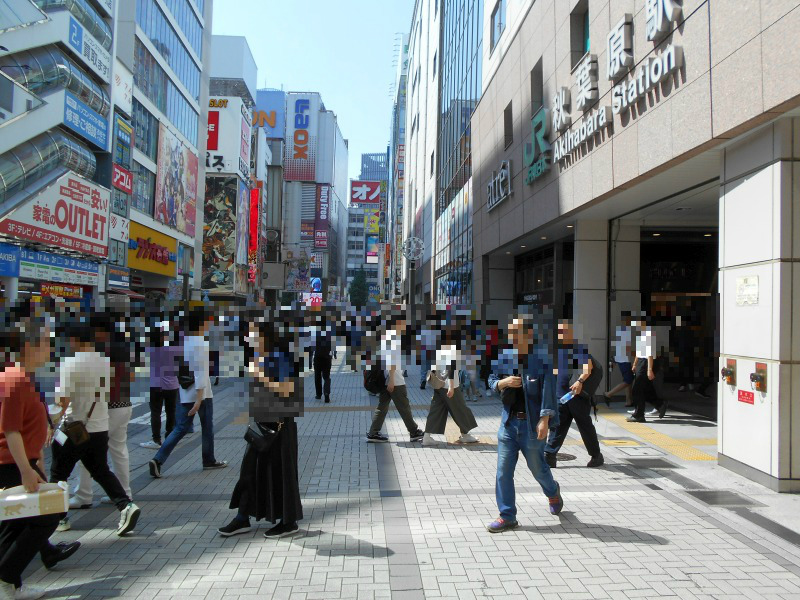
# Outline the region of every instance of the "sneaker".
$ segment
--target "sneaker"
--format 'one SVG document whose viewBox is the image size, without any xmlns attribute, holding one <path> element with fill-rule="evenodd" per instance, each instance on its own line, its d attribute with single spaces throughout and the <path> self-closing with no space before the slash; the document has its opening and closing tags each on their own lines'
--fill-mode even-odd
<svg viewBox="0 0 800 600">
<path fill-rule="evenodd" d="M 299 530 L 297 523 L 288 524 L 280 523 L 263 534 L 265 538 L 280 538 L 292 535 L 298 532 Z"/>
<path fill-rule="evenodd" d="M 225 461 L 215 461 L 215 462 L 203 465 L 203 470 L 212 470 L 226 468 L 229 464 Z"/>
<path fill-rule="evenodd" d="M 15 590 L 14 599 L 17 600 L 37 600 L 45 596 L 47 589 L 25 585 L 23 585 Z"/>
<path fill-rule="evenodd" d="M 645 413 L 645 416 L 658 416 L 659 414 L 659 410 L 655 408 L 654 408 L 649 411 Z"/>
<path fill-rule="evenodd" d="M 375 433 L 367 433 L 366 438 L 367 443 L 384 443 L 389 442 L 389 437 L 379 432 Z"/>
<path fill-rule="evenodd" d="M 123 536 L 134 529 L 140 515 L 140 509 L 131 501 L 121 512 L 119 524 L 116 532 L 118 536 Z"/>
<path fill-rule="evenodd" d="M 46 569 L 50 570 L 56 566 L 56 564 L 65 560 L 72 556 L 80 548 L 81 543 L 77 541 L 69 543 L 67 542 L 61 542 L 53 546 L 47 543 L 48 549 L 52 548 L 55 550 L 47 554 L 46 555 L 43 551 L 41 555 L 42 562 Z"/>
<path fill-rule="evenodd" d="M 156 478 L 161 478 L 161 463 L 154 459 L 149 462 L 149 470 L 151 477 Z"/>
<path fill-rule="evenodd" d="M 556 483 L 557 487 L 557 491 L 556 496 L 549 498 L 549 510 L 552 515 L 558 515 L 562 511 L 564 504 L 563 499 L 560 493 L 560 484 Z"/>
<path fill-rule="evenodd" d="M 629 422 L 647 423 L 645 417 L 636 418 L 633 414 L 627 418 L 626 421 Z"/>
<path fill-rule="evenodd" d="M 439 442 L 432 437 L 432 434 L 426 433 L 425 432 L 422 442 L 423 446 L 435 446 L 439 444 Z"/>
<path fill-rule="evenodd" d="M 604 458 L 602 453 L 596 456 L 592 457 L 586 467 L 593 468 L 601 467 L 604 463 Z"/>
<path fill-rule="evenodd" d="M 92 508 L 92 502 L 87 503 L 83 503 L 74 497 L 69 498 L 69 509 L 84 510 Z"/>
<path fill-rule="evenodd" d="M 158 450 L 161 446 L 161 443 L 159 442 L 154 441 L 150 440 L 150 441 L 140 443 L 139 446 L 143 448 L 150 449 Z"/>
<path fill-rule="evenodd" d="M 15 585 L 4 581 L 0 581 L 0 600 L 15 600 L 16 590 Z"/>
<path fill-rule="evenodd" d="M 633 408 L 632 409 L 627 411 L 627 413 L 632 415 L 633 414 L 637 411 L 635 410 L 637 409 Z"/>
<path fill-rule="evenodd" d="M 242 521 L 235 517 L 229 524 L 218 529 L 219 534 L 223 537 L 229 537 L 249 532 L 253 529 L 249 521 Z"/>
<path fill-rule="evenodd" d="M 465 434 L 461 434 L 456 443 L 463 444 L 474 444 L 479 442 L 478 438 L 475 437 L 468 433 L 463 433 Z"/>
<path fill-rule="evenodd" d="M 488 532 L 493 533 L 499 533 L 510 530 L 515 528 L 519 525 L 518 521 L 511 521 L 498 517 L 499 518 L 485 526 Z"/>
<path fill-rule="evenodd" d="M 422 430 L 418 429 L 416 431 L 410 434 L 410 441 L 413 442 L 421 441 L 424 437 L 424 433 Z"/>
<path fill-rule="evenodd" d="M 551 469 L 557 468 L 557 454 L 549 452 L 544 452 L 545 461 Z"/>
<path fill-rule="evenodd" d="M 70 530 L 71 529 L 71 525 L 68 517 L 64 517 L 66 518 L 60 520 L 56 529 L 57 532 L 65 532 Z"/>
<path fill-rule="evenodd" d="M 679 392 L 686 392 L 687 390 L 687 386 L 683 385 L 681 385 L 678 389 Z"/>
</svg>

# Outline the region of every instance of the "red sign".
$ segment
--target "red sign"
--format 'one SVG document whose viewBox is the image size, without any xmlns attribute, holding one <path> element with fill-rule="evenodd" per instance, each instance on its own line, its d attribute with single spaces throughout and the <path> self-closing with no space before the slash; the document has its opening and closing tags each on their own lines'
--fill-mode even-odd
<svg viewBox="0 0 800 600">
<path fill-rule="evenodd" d="M 249 273 L 248 271 L 248 281 L 252 283 L 256 283 L 257 268 L 258 260 L 258 247 L 259 239 L 258 235 L 259 223 L 260 198 L 261 190 L 257 188 L 251 190 L 250 195 L 249 245 L 248 252 Z"/>
<path fill-rule="evenodd" d="M 220 115 L 219 111 L 208 111 L 207 151 L 217 151 L 219 148 L 219 131 Z"/>
<path fill-rule="evenodd" d="M 128 194 L 133 194 L 133 177 L 132 173 L 116 164 L 113 164 L 112 177 L 112 183 L 114 187 Z"/>
<path fill-rule="evenodd" d="M 739 402 L 741 402 L 753 405 L 755 399 L 754 392 L 749 391 L 739 390 L 738 393 L 738 398 Z"/>
<path fill-rule="evenodd" d="M 43 283 L 41 285 L 41 294 L 44 296 L 54 297 L 66 299 L 79 299 L 83 297 L 83 289 L 79 286 L 63 284 Z"/>
<path fill-rule="evenodd" d="M 366 205 L 379 205 L 381 200 L 381 181 L 351 181 L 351 190 L 350 203 L 355 206 Z"/>
<path fill-rule="evenodd" d="M 169 250 L 165 247 L 142 238 L 137 238 L 137 252 L 136 259 L 151 260 L 166 265 L 169 263 Z"/>
</svg>

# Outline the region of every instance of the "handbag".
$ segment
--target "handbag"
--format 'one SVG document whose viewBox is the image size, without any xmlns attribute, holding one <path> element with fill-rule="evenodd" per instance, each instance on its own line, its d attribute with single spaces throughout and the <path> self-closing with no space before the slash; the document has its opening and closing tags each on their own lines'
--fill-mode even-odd
<svg viewBox="0 0 800 600">
<path fill-rule="evenodd" d="M 446 385 L 446 381 L 439 376 L 438 372 L 434 370 L 430 370 L 428 373 L 427 380 L 430 384 L 432 389 L 436 390 L 444 388 Z"/>
<path fill-rule="evenodd" d="M 244 438 L 250 446 L 251 446 L 259 453 L 264 453 L 268 451 L 276 440 L 282 428 L 283 423 L 279 422 L 277 430 L 273 430 L 260 424 L 250 425 L 245 433 Z"/>
<path fill-rule="evenodd" d="M 61 430 L 75 446 L 79 446 L 88 442 L 90 438 L 90 435 L 85 423 L 81 421 L 76 420 L 74 421 L 63 421 L 61 425 Z M 97 401 L 94 401 L 87 415 L 86 420 L 87 424 L 91 417 Z"/>
<path fill-rule="evenodd" d="M 189 366 L 185 360 L 181 359 L 180 362 L 178 376 L 178 383 L 182 389 L 186 390 L 192 387 L 195 383 L 195 376 L 193 371 L 189 367 Z"/>
</svg>

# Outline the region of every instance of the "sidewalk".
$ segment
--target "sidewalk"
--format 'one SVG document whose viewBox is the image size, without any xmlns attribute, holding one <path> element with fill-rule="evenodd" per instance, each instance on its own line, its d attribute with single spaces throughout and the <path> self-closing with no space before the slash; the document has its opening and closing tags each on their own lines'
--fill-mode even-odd
<svg viewBox="0 0 800 600">
<path fill-rule="evenodd" d="M 232 464 L 227 470 L 202 472 L 199 432 L 179 447 L 165 467 L 163 480 L 151 480 L 146 465 L 153 453 L 137 445 L 150 437 L 146 417 L 129 427 L 134 498 L 143 510 L 138 529 L 123 540 L 113 534 L 118 514 L 110 506 L 72 512 L 73 531 L 57 535 L 55 541 L 81 539 L 83 546 L 77 555 L 50 573 L 36 561 L 26 582 L 51 588 L 49 598 L 335 599 L 510 598 L 798 598 L 800 588 L 800 497 L 775 494 L 715 466 L 716 424 L 670 412 L 665 419 L 642 424 L 627 424 L 622 406 L 602 407 L 597 425 L 606 459 L 605 468 L 586 470 L 587 455 L 574 429 L 561 452 L 576 459 L 561 461 L 555 473 L 566 502 L 561 517 L 549 516 L 546 500 L 522 462 L 516 475 L 520 528 L 504 534 L 490 535 L 483 526 L 497 515 L 494 492 L 499 401 L 496 396 L 470 404 L 477 419 L 480 444 L 472 446 L 411 444 L 397 412 L 392 409 L 385 425 L 391 444 L 364 443 L 374 403 L 361 386 L 361 377 L 342 368 L 340 359 L 334 366 L 332 404 L 314 400 L 313 377 L 305 381 L 306 414 L 299 421 L 301 492 L 305 514 L 298 537 L 265 541 L 263 522 L 250 534 L 223 540 L 215 532 L 233 516 L 227 507 L 244 448 L 242 420 L 244 381 L 223 379 L 215 391 L 217 457 Z M 431 392 L 418 389 L 415 367 L 408 378 L 409 396 L 417 423 L 423 428 Z M 446 439 L 453 441 L 459 432 L 449 424 Z M 144 414 L 144 405 L 136 407 L 135 417 Z"/>
</svg>

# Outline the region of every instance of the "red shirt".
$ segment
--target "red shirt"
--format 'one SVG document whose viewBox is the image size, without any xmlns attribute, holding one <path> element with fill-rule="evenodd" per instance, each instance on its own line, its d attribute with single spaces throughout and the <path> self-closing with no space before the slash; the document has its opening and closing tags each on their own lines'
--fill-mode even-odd
<svg viewBox="0 0 800 600">
<path fill-rule="evenodd" d="M 0 372 L 0 464 L 15 464 L 14 459 L 9 450 L 5 431 L 16 431 L 21 434 L 28 460 L 40 459 L 48 434 L 48 423 L 45 405 L 28 374 L 21 367 L 11 366 Z"/>
</svg>

